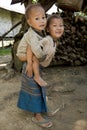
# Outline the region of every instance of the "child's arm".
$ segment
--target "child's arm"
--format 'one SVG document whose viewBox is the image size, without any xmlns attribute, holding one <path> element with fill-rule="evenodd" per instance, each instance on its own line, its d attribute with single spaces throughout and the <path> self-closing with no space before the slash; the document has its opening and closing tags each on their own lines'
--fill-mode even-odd
<svg viewBox="0 0 87 130">
<path fill-rule="evenodd" d="M 26 71 L 27 72 L 29 77 L 32 77 L 33 69 L 33 61 L 32 63 L 33 58 L 33 54 L 30 46 L 28 44 L 27 49 L 27 53 L 26 58 L 27 62 Z"/>
</svg>

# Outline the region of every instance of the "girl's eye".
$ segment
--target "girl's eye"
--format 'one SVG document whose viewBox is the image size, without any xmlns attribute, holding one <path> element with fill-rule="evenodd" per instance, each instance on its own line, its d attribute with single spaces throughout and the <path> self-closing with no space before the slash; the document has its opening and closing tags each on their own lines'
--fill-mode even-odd
<svg viewBox="0 0 87 130">
<path fill-rule="evenodd" d="M 60 27 L 64 27 L 64 25 L 60 25 Z"/>
<path fill-rule="evenodd" d="M 55 27 L 58 25 L 53 25 Z"/>
</svg>

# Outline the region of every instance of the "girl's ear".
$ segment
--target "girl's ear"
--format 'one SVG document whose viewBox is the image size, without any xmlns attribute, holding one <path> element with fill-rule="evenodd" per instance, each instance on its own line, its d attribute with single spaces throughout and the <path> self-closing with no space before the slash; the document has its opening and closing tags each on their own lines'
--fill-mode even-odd
<svg viewBox="0 0 87 130">
<path fill-rule="evenodd" d="M 49 32 L 49 29 L 47 27 L 46 31 Z"/>
</svg>

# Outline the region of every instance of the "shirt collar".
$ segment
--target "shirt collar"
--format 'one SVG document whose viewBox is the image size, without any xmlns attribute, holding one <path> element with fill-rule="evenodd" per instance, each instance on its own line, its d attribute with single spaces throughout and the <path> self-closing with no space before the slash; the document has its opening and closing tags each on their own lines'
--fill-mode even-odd
<svg viewBox="0 0 87 130">
<path fill-rule="evenodd" d="M 33 30 L 39 35 L 42 37 L 45 37 L 46 35 L 45 31 L 43 30 L 40 32 L 35 29 L 36 28 L 31 27 L 32 29 Z"/>
</svg>

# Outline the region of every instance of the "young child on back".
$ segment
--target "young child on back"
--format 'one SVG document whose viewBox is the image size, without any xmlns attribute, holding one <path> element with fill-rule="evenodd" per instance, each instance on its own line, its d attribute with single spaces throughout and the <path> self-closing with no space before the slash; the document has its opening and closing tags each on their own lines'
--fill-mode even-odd
<svg viewBox="0 0 87 130">
<path fill-rule="evenodd" d="M 45 30 L 44 32 L 46 25 L 46 19 L 45 12 L 41 5 L 39 4 L 33 4 L 29 5 L 26 9 L 25 15 L 26 17 L 27 23 L 28 23 L 30 27 L 27 33 L 26 32 L 22 39 L 18 47 L 17 54 L 17 55 L 21 61 L 27 61 L 27 65 L 26 70 L 28 74 L 29 77 L 32 77 L 33 72 L 34 74 L 34 80 L 41 86 L 46 86 L 47 84 L 41 77 L 38 70 L 36 69 L 39 68 L 39 64 L 37 59 L 39 59 L 41 62 L 44 58 L 45 60 L 46 55 L 43 50 L 43 46 L 40 41 L 42 40 L 42 39 L 45 35 Z M 27 53 L 27 57 L 26 55 Z"/>
</svg>

